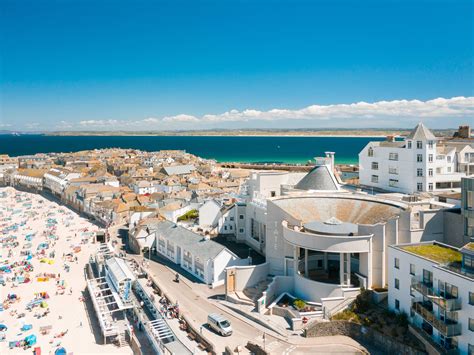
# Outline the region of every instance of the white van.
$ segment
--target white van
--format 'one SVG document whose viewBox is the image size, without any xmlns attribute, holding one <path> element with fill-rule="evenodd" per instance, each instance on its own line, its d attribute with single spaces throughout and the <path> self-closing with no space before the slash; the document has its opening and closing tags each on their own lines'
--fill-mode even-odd
<svg viewBox="0 0 474 355">
<path fill-rule="evenodd" d="M 208 317 L 208 323 L 211 328 L 218 333 L 224 336 L 229 336 L 231 335 L 233 331 L 230 322 L 225 318 L 221 315 L 217 314 L 209 314 Z"/>
</svg>

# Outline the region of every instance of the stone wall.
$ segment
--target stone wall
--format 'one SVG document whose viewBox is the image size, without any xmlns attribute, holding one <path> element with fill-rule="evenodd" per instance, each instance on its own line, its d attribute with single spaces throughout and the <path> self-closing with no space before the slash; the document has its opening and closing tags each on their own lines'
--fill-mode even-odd
<svg viewBox="0 0 474 355">
<path fill-rule="evenodd" d="M 381 350 L 385 353 L 391 353 L 411 355 L 417 355 L 426 354 L 426 352 L 418 350 L 406 345 L 391 337 L 374 330 L 352 322 L 342 321 L 333 321 L 327 322 L 315 323 L 305 330 L 305 337 L 317 337 L 341 335 L 347 336 L 363 343 L 367 343 L 372 346 Z"/>
</svg>

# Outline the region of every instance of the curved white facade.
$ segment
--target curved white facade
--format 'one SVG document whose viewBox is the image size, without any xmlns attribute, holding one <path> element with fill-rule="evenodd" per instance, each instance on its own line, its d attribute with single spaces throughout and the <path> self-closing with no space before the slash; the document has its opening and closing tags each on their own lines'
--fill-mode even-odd
<svg viewBox="0 0 474 355">
<path fill-rule="evenodd" d="M 362 253 L 369 252 L 371 239 L 373 235 L 342 236 L 328 235 L 324 235 L 315 233 L 301 232 L 296 226 L 292 229 L 288 227 L 288 222 L 284 221 L 282 222 L 283 230 L 283 236 L 286 241 L 292 245 L 308 249 L 322 251 L 340 253 Z"/>
</svg>

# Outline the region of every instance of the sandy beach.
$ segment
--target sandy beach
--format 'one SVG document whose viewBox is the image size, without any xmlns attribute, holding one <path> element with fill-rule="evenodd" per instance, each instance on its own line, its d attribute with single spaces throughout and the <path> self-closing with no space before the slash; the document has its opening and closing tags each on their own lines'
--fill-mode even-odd
<svg viewBox="0 0 474 355">
<path fill-rule="evenodd" d="M 86 286 L 84 266 L 97 248 L 97 244 L 93 244 L 93 234 L 99 228 L 66 207 L 35 194 L 23 192 L 8 187 L 0 189 L 0 281 L 5 282 L 0 288 L 0 296 L 2 304 L 0 311 L 0 338 L 0 354 L 31 354 L 34 348 L 40 347 L 42 354 L 54 354 L 57 349 L 64 347 L 68 354 L 132 354 L 131 348 L 127 347 L 120 348 L 112 344 L 102 345 L 100 336 L 94 329 L 95 320 L 89 320 L 96 315 L 89 315 L 82 297 Z M 21 347 L 9 348 L 10 342 L 20 341 L 36 337 L 36 344 L 25 350 Z"/>
</svg>

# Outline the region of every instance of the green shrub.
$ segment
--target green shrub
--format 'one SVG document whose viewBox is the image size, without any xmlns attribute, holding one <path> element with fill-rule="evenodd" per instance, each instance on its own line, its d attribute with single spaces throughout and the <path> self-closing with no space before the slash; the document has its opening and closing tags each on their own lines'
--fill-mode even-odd
<svg viewBox="0 0 474 355">
<path fill-rule="evenodd" d="M 402 312 L 400 313 L 399 313 L 395 316 L 395 320 L 396 322 L 400 327 L 407 328 L 408 324 L 408 317 L 406 313 Z"/>
<path fill-rule="evenodd" d="M 303 300 L 299 299 L 295 299 L 293 302 L 293 306 L 298 310 L 301 310 L 305 308 L 306 304 Z"/>
</svg>

